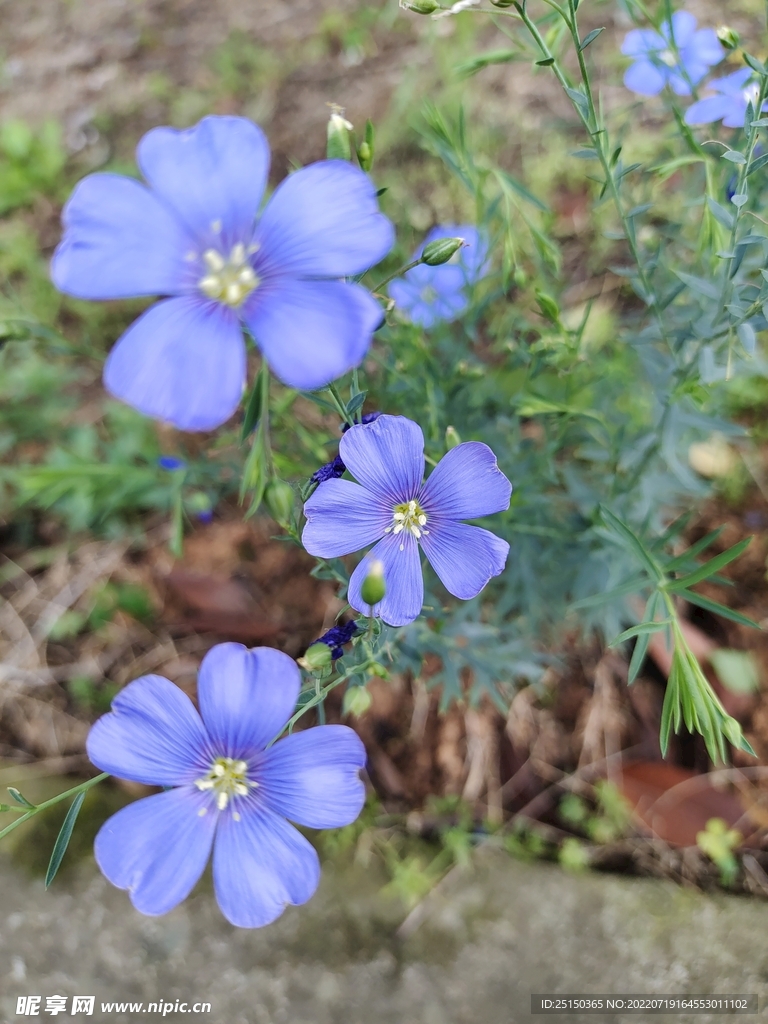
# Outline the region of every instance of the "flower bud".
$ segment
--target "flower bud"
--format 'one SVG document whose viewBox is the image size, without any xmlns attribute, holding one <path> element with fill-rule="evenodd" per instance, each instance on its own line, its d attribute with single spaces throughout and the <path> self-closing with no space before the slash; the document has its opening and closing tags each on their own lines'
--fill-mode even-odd
<svg viewBox="0 0 768 1024">
<path fill-rule="evenodd" d="M 447 426 L 445 433 L 446 450 L 451 450 L 461 444 L 461 437 L 453 426 Z"/>
<path fill-rule="evenodd" d="M 332 653 L 330 648 L 326 643 L 320 642 L 315 642 L 308 648 L 303 657 L 298 660 L 299 665 L 309 671 L 314 672 L 320 672 L 330 667 L 332 660 Z"/>
<path fill-rule="evenodd" d="M 368 142 L 363 141 L 358 148 L 357 155 L 361 169 L 367 172 L 371 170 L 373 154 L 371 147 Z"/>
<path fill-rule="evenodd" d="M 376 605 L 384 598 L 386 591 L 386 587 L 384 579 L 384 567 L 381 561 L 374 559 L 370 564 L 368 573 L 361 587 L 361 597 L 363 602 L 370 606 Z"/>
<path fill-rule="evenodd" d="M 344 695 L 342 709 L 342 714 L 351 714 L 356 717 L 360 717 L 370 708 L 372 701 L 371 695 L 364 686 L 355 686 L 347 689 Z"/>
<path fill-rule="evenodd" d="M 343 117 L 344 109 L 332 104 L 331 113 L 327 127 L 327 143 L 326 154 L 328 159 L 334 159 L 351 160 L 351 151 L 350 132 L 354 126 Z"/>
<path fill-rule="evenodd" d="M 535 296 L 541 312 L 544 317 L 549 321 L 556 324 L 559 322 L 560 314 L 560 309 L 557 301 L 541 290 L 535 289 Z"/>
<path fill-rule="evenodd" d="M 739 46 L 740 40 L 740 36 L 736 30 L 726 25 L 721 25 L 716 31 L 717 37 L 720 42 L 726 49 L 733 50 Z"/>
<path fill-rule="evenodd" d="M 508 8 L 514 4 L 515 0 L 490 0 L 491 4 L 496 7 L 502 9 Z"/>
<path fill-rule="evenodd" d="M 430 15 L 440 8 L 440 4 L 433 0 L 399 0 L 399 4 L 400 8 L 422 15 Z"/>
<path fill-rule="evenodd" d="M 294 492 L 289 484 L 273 476 L 266 487 L 264 497 L 265 502 L 270 513 L 277 522 L 282 524 L 290 521 L 294 506 Z"/>
<path fill-rule="evenodd" d="M 742 742 L 742 730 L 739 722 L 730 716 L 725 718 L 722 724 L 722 732 L 731 744 L 735 747 L 740 747 Z"/>
<path fill-rule="evenodd" d="M 437 266 L 447 263 L 461 248 L 465 243 L 464 238 L 440 238 L 426 245 L 423 250 L 421 258 L 421 262 L 429 266 Z"/>
</svg>

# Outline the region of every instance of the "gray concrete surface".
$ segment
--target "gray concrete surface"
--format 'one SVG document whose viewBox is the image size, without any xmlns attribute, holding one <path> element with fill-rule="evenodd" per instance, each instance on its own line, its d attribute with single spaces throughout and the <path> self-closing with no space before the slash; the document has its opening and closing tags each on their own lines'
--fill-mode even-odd
<svg viewBox="0 0 768 1024">
<path fill-rule="evenodd" d="M 45 894 L 41 880 L 29 878 L 0 854 L 0 1021 L 15 1022 L 18 995 L 66 995 L 95 995 L 96 1007 L 93 1017 L 60 1015 L 56 1020 L 124 1021 L 162 1019 L 149 1014 L 101 1012 L 101 1001 L 206 1000 L 213 1005 L 209 1015 L 167 1014 L 168 1021 L 198 1019 L 220 1024 L 503 1024 L 532 1020 L 641 1021 L 647 1017 L 530 1017 L 531 992 L 759 993 L 762 1005 L 768 1005 L 768 908 L 763 902 L 728 896 L 707 897 L 663 882 L 592 874 L 572 876 L 551 865 L 518 863 L 498 852 L 480 851 L 476 871 L 459 876 L 429 904 L 430 911 L 420 928 L 404 943 L 395 936 L 404 911 L 381 893 L 381 879 L 362 867 L 326 868 L 320 891 L 305 908 L 290 908 L 276 924 L 259 931 L 233 930 L 219 914 L 207 879 L 186 903 L 162 919 L 144 918 L 132 909 L 125 893 L 112 889 L 86 860 Z M 725 1016 L 678 1016 L 656 1020 L 725 1020 Z"/>
</svg>

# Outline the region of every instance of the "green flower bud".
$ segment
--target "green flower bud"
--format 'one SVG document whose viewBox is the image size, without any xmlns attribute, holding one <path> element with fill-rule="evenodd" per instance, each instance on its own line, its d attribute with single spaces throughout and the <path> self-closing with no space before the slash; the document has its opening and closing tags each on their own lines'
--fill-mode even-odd
<svg viewBox="0 0 768 1024">
<path fill-rule="evenodd" d="M 370 606 L 376 605 L 384 598 L 386 591 L 386 587 L 383 573 L 384 567 L 382 562 L 375 559 L 371 561 L 368 573 L 361 587 L 361 597 L 364 603 Z"/>
<path fill-rule="evenodd" d="M 460 249 L 465 243 L 463 238 L 442 238 L 434 241 L 425 246 L 421 258 L 421 262 L 430 266 L 437 266 L 447 263 Z"/>
<path fill-rule="evenodd" d="M 334 159 L 351 160 L 351 149 L 350 132 L 353 128 L 352 124 L 343 117 L 344 109 L 335 105 L 331 105 L 331 113 L 327 128 L 327 143 L 326 154 L 328 159 Z"/>
<path fill-rule="evenodd" d="M 440 8 L 440 4 L 433 0 L 399 0 L 399 6 L 403 9 L 422 15 L 430 15 Z"/>
<path fill-rule="evenodd" d="M 294 492 L 289 484 L 273 476 L 266 487 L 264 497 L 265 502 L 270 513 L 277 522 L 281 524 L 289 522 L 294 508 Z"/>
<path fill-rule="evenodd" d="M 358 148 L 357 154 L 359 163 L 362 169 L 367 172 L 371 170 L 373 154 L 370 145 L 365 141 L 363 141 Z"/>
<path fill-rule="evenodd" d="M 344 695 L 342 709 L 342 714 L 351 714 L 356 717 L 362 716 L 370 707 L 372 703 L 372 699 L 370 694 L 364 686 L 355 686 L 347 689 Z"/>
<path fill-rule="evenodd" d="M 536 299 L 542 314 L 547 320 L 555 324 L 559 322 L 560 314 L 560 309 L 558 304 L 552 297 L 537 288 L 535 294 Z"/>
<path fill-rule="evenodd" d="M 510 7 L 514 4 L 515 0 L 491 0 L 492 5 L 498 8 L 503 9 Z"/>
<path fill-rule="evenodd" d="M 740 36 L 736 30 L 726 25 L 721 25 L 716 31 L 717 37 L 723 46 L 730 50 L 734 50 L 739 46 L 740 40 Z"/>
<path fill-rule="evenodd" d="M 460 436 L 453 426 L 447 426 L 445 433 L 446 450 L 450 450 L 462 443 Z"/>
<path fill-rule="evenodd" d="M 303 657 L 298 660 L 299 665 L 309 671 L 314 672 L 321 672 L 331 666 L 332 658 L 332 653 L 330 647 L 324 643 L 318 642 L 313 644 L 308 648 Z"/>
</svg>

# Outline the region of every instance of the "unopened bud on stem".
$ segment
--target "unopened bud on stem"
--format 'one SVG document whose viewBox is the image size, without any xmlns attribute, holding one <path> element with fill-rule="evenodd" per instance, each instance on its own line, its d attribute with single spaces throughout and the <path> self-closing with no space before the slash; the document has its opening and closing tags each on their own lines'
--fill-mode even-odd
<svg viewBox="0 0 768 1024">
<path fill-rule="evenodd" d="M 451 450 L 461 444 L 461 437 L 454 427 L 449 425 L 446 429 L 445 436 L 446 449 Z"/>
<path fill-rule="evenodd" d="M 316 642 L 309 647 L 302 658 L 298 660 L 299 665 L 309 671 L 316 672 L 320 672 L 331 666 L 332 654 L 331 650 L 327 644 L 320 642 Z"/>
<path fill-rule="evenodd" d="M 375 559 L 371 561 L 367 575 L 361 587 L 361 597 L 364 603 L 369 606 L 373 606 L 377 604 L 384 598 L 386 591 L 386 586 L 384 578 L 384 566 L 382 562 Z"/>
<path fill-rule="evenodd" d="M 288 483 L 274 476 L 269 482 L 265 490 L 264 500 L 270 513 L 279 524 L 289 523 L 294 507 L 294 491 Z"/>
<path fill-rule="evenodd" d="M 465 243 L 464 238 L 441 238 L 429 243 L 424 247 L 421 258 L 421 262 L 430 266 L 437 266 L 447 263 L 461 248 Z"/>
<path fill-rule="evenodd" d="M 734 50 L 739 46 L 740 40 L 739 32 L 727 25 L 722 25 L 716 30 L 717 38 L 723 46 L 730 50 Z"/>
<path fill-rule="evenodd" d="M 422 15 L 429 15 L 440 9 L 440 4 L 433 0 L 399 0 L 399 4 L 400 8 Z"/>
<path fill-rule="evenodd" d="M 342 714 L 351 714 L 357 717 L 361 716 L 370 708 L 372 701 L 371 695 L 364 686 L 355 686 L 347 689 L 344 695 L 342 710 Z"/>
<path fill-rule="evenodd" d="M 344 109 L 333 103 L 327 129 L 327 143 L 326 154 L 328 159 L 340 159 L 350 161 L 352 154 L 350 136 L 350 132 L 353 128 L 352 124 L 344 118 Z"/>
</svg>

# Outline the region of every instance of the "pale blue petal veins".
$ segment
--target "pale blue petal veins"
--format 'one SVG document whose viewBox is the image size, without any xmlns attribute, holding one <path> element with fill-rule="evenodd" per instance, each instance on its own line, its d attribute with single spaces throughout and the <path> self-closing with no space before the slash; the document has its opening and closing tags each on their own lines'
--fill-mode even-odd
<svg viewBox="0 0 768 1024">
<path fill-rule="evenodd" d="M 202 718 L 218 756 L 246 759 L 252 758 L 282 730 L 295 708 L 301 685 L 300 671 L 291 657 L 270 647 L 250 649 L 238 643 L 225 643 L 213 647 L 203 659 L 198 676 L 198 699 Z"/>
<path fill-rule="evenodd" d="M 242 310 L 242 314 L 268 364 L 283 383 L 296 388 L 308 390 L 322 387 L 361 363 L 370 345 L 373 332 L 383 323 L 383 313 L 380 306 L 367 290 L 356 284 L 336 281 L 305 281 L 282 277 L 266 280 L 254 291 Z"/>
<path fill-rule="evenodd" d="M 474 597 L 484 588 L 491 578 L 498 575 L 504 570 L 509 551 L 509 544 L 492 533 L 479 527 L 453 522 L 430 522 L 429 534 L 423 534 L 421 542 L 427 558 L 445 587 L 454 596 L 465 601 Z"/>
<path fill-rule="evenodd" d="M 225 422 L 237 409 L 244 389 L 246 376 L 246 351 L 239 320 L 231 309 L 196 296 L 185 296 L 162 301 L 151 307 L 122 335 L 108 356 L 104 370 L 104 384 L 109 392 L 146 415 L 166 421 L 183 430 L 196 431 L 211 430 Z"/>
<path fill-rule="evenodd" d="M 446 453 L 428 478 L 421 491 L 419 502 L 428 516 L 433 515 L 453 520 L 477 518 L 506 510 L 509 506 L 512 489 L 510 482 L 500 470 L 494 453 L 488 446 L 480 442 L 464 442 Z"/>
<path fill-rule="evenodd" d="M 129 805 L 107 820 L 96 836 L 94 851 L 97 864 L 108 880 L 120 889 L 128 889 L 133 906 L 142 913 L 149 915 L 165 914 L 187 897 L 202 874 L 210 854 L 217 818 L 210 795 L 201 793 L 193 787 L 186 786 L 139 800 Z"/>
<path fill-rule="evenodd" d="M 179 785 L 192 782 L 201 776 L 209 766 L 208 738 L 199 715 L 191 701 L 178 686 L 158 675 L 148 675 L 131 682 L 113 699 L 111 712 L 98 719 L 89 732 L 86 748 L 89 758 L 95 766 L 118 777 L 150 785 Z"/>
<path fill-rule="evenodd" d="M 307 521 L 302 534 L 302 544 L 309 554 L 324 558 L 334 558 L 357 551 L 380 539 L 393 519 L 393 510 L 360 485 L 351 481 L 340 479 L 332 479 L 322 483 L 304 505 L 304 511 Z"/>
<path fill-rule="evenodd" d="M 51 275 L 54 284 L 62 292 L 83 299 L 100 300 L 142 296 L 181 294 L 194 288 L 194 271 L 188 257 L 195 249 L 194 240 L 168 208 L 139 182 L 120 175 L 101 173 L 87 176 L 77 185 L 63 210 L 64 235 L 52 258 Z"/>
<path fill-rule="evenodd" d="M 389 534 L 383 539 L 364 557 L 351 576 L 348 591 L 348 600 L 352 608 L 364 615 L 370 614 L 369 606 L 363 601 L 360 592 L 363 583 L 370 570 L 371 560 L 379 560 L 384 566 L 383 574 L 386 590 L 384 599 L 373 607 L 373 615 L 382 618 L 384 622 L 393 627 L 403 626 L 415 620 L 421 612 L 424 590 L 418 543 L 410 533 L 403 532 L 397 535 Z"/>
<path fill-rule="evenodd" d="M 359 775 L 367 760 L 363 743 L 353 730 L 343 725 L 327 725 L 293 733 L 267 750 L 254 776 L 262 788 L 262 799 L 273 811 L 303 826 L 321 829 L 346 826 L 357 818 L 365 802 L 365 787 Z"/>
<path fill-rule="evenodd" d="M 327 160 L 310 165 L 289 175 L 276 189 L 261 217 L 255 235 L 255 244 L 259 246 L 259 269 L 266 277 L 274 274 L 313 278 L 333 278 L 360 274 L 376 264 L 389 252 L 394 242 L 394 230 L 389 220 L 379 212 L 375 185 L 364 171 L 343 160 Z"/>
<path fill-rule="evenodd" d="M 269 146 L 263 131 L 255 124 L 245 118 L 232 116 L 207 116 L 195 126 L 180 131 L 169 127 L 155 127 L 143 137 L 137 148 L 137 161 L 145 178 L 153 190 L 187 227 L 203 247 L 213 246 L 228 253 L 235 243 L 249 244 L 266 184 L 270 160 Z"/>
<path fill-rule="evenodd" d="M 420 427 L 413 421 L 401 416 L 382 415 L 372 423 L 353 426 L 340 438 L 339 453 L 350 474 L 364 487 L 373 493 L 379 501 L 389 503 L 393 512 L 396 504 L 415 498 L 420 488 L 424 472 L 424 438 Z"/>
<path fill-rule="evenodd" d="M 221 814 L 214 847 L 213 872 L 216 899 L 225 917 L 235 926 L 247 928 L 259 927 L 269 924 L 281 914 L 287 905 L 298 905 L 307 902 L 315 892 L 320 879 L 320 867 L 317 854 L 309 842 L 281 817 L 251 798 L 246 806 L 245 801 L 238 801 L 239 821 L 230 813 Z"/>
</svg>

